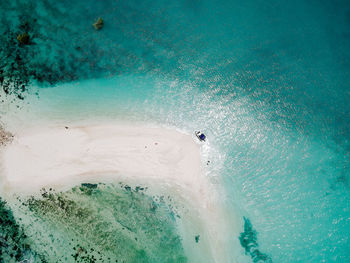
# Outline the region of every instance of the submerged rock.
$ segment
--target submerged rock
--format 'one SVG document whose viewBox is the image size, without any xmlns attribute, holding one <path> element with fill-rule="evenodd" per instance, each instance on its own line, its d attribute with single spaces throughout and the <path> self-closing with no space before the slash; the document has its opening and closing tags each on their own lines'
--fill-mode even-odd
<svg viewBox="0 0 350 263">
<path fill-rule="evenodd" d="M 99 186 L 97 184 L 87 183 L 82 183 L 81 185 L 84 187 L 91 189 L 95 189 Z"/>
<path fill-rule="evenodd" d="M 103 28 L 104 22 L 102 18 L 100 16 L 98 19 L 93 25 L 96 30 L 99 30 Z"/>
<path fill-rule="evenodd" d="M 259 246 L 257 240 L 257 234 L 256 230 L 254 230 L 252 225 L 249 219 L 245 217 L 244 218 L 244 232 L 241 233 L 239 238 L 241 246 L 245 249 L 245 253 L 246 255 L 250 255 L 254 263 L 255 262 L 265 262 L 272 263 L 272 259 L 266 254 L 262 253 L 259 249 Z"/>
<path fill-rule="evenodd" d="M 195 242 L 198 243 L 200 238 L 200 235 L 196 235 L 195 238 Z"/>
<path fill-rule="evenodd" d="M 17 39 L 19 43 L 24 45 L 28 45 L 30 41 L 30 37 L 28 33 L 23 33 L 18 35 L 17 34 Z"/>
</svg>

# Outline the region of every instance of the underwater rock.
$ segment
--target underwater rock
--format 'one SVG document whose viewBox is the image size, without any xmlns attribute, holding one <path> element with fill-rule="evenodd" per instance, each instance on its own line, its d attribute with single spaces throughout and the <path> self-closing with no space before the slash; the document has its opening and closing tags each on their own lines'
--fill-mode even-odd
<svg viewBox="0 0 350 263">
<path fill-rule="evenodd" d="M 239 238 L 241 246 L 245 249 L 245 254 L 247 255 L 249 254 L 254 262 L 267 262 L 272 263 L 272 259 L 267 255 L 261 252 L 258 248 L 259 246 L 257 240 L 257 232 L 254 230 L 250 221 L 248 218 L 244 217 L 244 232 L 241 233 Z"/>
<path fill-rule="evenodd" d="M 195 238 L 195 242 L 198 243 L 200 238 L 200 235 L 196 235 Z"/>
<path fill-rule="evenodd" d="M 104 24 L 104 22 L 102 18 L 100 16 L 98 19 L 93 25 L 96 30 L 98 30 L 102 29 L 102 28 Z"/>
<path fill-rule="evenodd" d="M 137 191 L 135 192 L 142 191 L 145 189 L 144 187 L 136 186 L 135 191 Z"/>
<path fill-rule="evenodd" d="M 96 191 L 98 189 L 98 185 L 96 184 L 86 183 L 82 183 L 80 188 L 79 189 L 86 194 L 89 195 L 93 194 L 95 190 Z"/>
<path fill-rule="evenodd" d="M 17 39 L 19 43 L 24 45 L 28 45 L 30 41 L 30 37 L 28 33 L 23 33 L 18 35 L 17 34 Z"/>
<path fill-rule="evenodd" d="M 96 189 L 98 185 L 97 184 L 85 183 L 80 184 L 84 187 L 92 189 Z"/>
<path fill-rule="evenodd" d="M 125 190 L 130 191 L 132 190 L 130 186 L 126 185 L 124 186 Z"/>
</svg>

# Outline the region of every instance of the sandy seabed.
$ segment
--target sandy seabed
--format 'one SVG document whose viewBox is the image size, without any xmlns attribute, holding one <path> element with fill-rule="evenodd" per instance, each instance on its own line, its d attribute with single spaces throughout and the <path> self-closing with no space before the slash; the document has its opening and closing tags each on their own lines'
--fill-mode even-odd
<svg viewBox="0 0 350 263">
<path fill-rule="evenodd" d="M 0 183 L 3 193 L 8 196 L 15 194 L 37 194 L 41 188 L 52 187 L 58 190 L 66 190 L 77 184 L 84 182 L 116 182 L 120 181 L 148 185 L 156 193 L 169 194 L 178 199 L 190 212 L 186 213 L 182 221 L 182 230 L 184 238 L 184 247 L 190 249 L 192 240 L 186 239 L 186 234 L 194 228 L 201 232 L 201 245 L 213 262 L 227 262 L 226 232 L 223 226 L 227 225 L 223 211 L 218 204 L 218 196 L 215 188 L 201 171 L 200 146 L 192 136 L 171 129 L 147 127 L 134 125 L 100 125 L 81 125 L 38 127 L 33 127 L 15 132 L 13 140 L 2 149 Z"/>
</svg>

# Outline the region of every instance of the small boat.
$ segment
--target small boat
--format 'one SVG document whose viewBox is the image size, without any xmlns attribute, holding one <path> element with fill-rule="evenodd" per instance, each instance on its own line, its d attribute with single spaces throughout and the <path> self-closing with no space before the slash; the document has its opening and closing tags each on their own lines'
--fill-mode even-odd
<svg viewBox="0 0 350 263">
<path fill-rule="evenodd" d="M 201 132 L 200 131 L 196 131 L 195 134 L 197 138 L 201 141 L 205 141 L 206 140 L 206 136 Z"/>
</svg>

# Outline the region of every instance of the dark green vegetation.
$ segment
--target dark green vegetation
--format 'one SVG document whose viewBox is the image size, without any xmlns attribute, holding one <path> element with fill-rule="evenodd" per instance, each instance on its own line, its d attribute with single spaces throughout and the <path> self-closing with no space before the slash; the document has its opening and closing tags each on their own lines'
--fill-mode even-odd
<svg viewBox="0 0 350 263">
<path fill-rule="evenodd" d="M 149 23 L 153 21 L 155 15 L 150 10 L 150 2 L 137 3 L 136 8 L 133 3 L 108 0 L 102 2 L 96 1 L 87 1 L 22 0 L 15 0 L 11 1 L 0 1 L 0 58 L 0 87 L 6 95 L 13 94 L 20 99 L 24 99 L 30 85 L 34 83 L 44 87 L 77 80 L 114 76 L 122 73 L 139 72 L 143 73 L 156 69 L 160 62 L 156 54 L 152 31 L 150 31 Z M 94 28 L 101 29 L 104 24 L 104 20 L 108 21 L 109 30 L 99 30 L 98 35 Z M 103 19 L 94 20 L 103 13 Z M 162 16 L 157 15 L 157 20 L 163 20 Z M 93 28 L 92 21 L 96 21 Z"/>
<path fill-rule="evenodd" d="M 200 235 L 196 235 L 195 238 L 195 242 L 198 243 L 200 238 Z"/>
<path fill-rule="evenodd" d="M 260 253 L 259 246 L 257 240 L 257 233 L 253 228 L 251 223 L 249 219 L 244 217 L 244 232 L 241 233 L 239 238 L 241 246 L 245 249 L 245 254 L 250 255 L 254 263 L 255 262 L 272 262 L 272 259 L 267 255 L 261 252 Z"/>
<path fill-rule="evenodd" d="M 19 34 L 17 37 L 17 41 L 18 40 L 20 44 L 27 45 L 30 43 L 30 37 L 28 33 L 21 33 L 23 34 Z"/>
<path fill-rule="evenodd" d="M 12 212 L 5 202 L 0 197 L 0 262 L 18 262 L 25 259 L 37 258 L 36 262 L 41 262 L 40 257 L 31 251 L 30 245 L 30 241 L 24 232 L 22 227 L 19 225 L 14 217 Z"/>
<path fill-rule="evenodd" d="M 39 31 L 36 25 L 37 20 L 32 12 L 34 11 L 29 5 L 23 8 L 17 15 L 11 8 L 16 1 L 13 3 L 5 3 L 2 1 L 0 5 L 2 11 L 0 17 L 2 26 L 0 30 L 0 84 L 5 94 L 10 94 L 14 93 L 20 99 L 24 99 L 23 95 L 32 77 L 34 77 L 39 74 L 31 66 L 32 62 L 38 63 L 34 61 L 36 49 L 30 45 L 30 35 L 36 38 L 39 36 Z"/>
<path fill-rule="evenodd" d="M 63 11 L 59 3 L 48 0 L 31 1 L 23 0 L 15 0 L 13 1 L 0 1 L 0 7 L 1 11 L 0 16 L 1 27 L 0 32 L 0 86 L 5 94 L 14 94 L 20 99 L 24 99 L 29 84 L 34 81 L 39 84 L 44 85 L 53 85 L 60 82 L 72 81 L 81 78 L 95 77 L 99 76 L 104 72 L 110 73 L 110 69 L 116 68 L 116 60 L 111 60 L 106 64 L 99 61 L 101 54 L 106 52 L 100 50 L 99 46 L 93 38 L 94 30 L 87 31 L 88 24 L 82 26 L 82 19 L 76 17 L 77 21 L 68 20 L 73 16 L 68 13 L 70 9 Z M 101 28 L 101 21 L 97 21 L 97 26 Z M 75 26 L 68 26 L 73 22 Z M 68 45 L 67 41 L 72 41 Z"/>
<path fill-rule="evenodd" d="M 98 30 L 102 29 L 102 28 L 104 24 L 104 22 L 102 18 L 100 16 L 98 19 L 93 25 L 96 30 Z"/>
<path fill-rule="evenodd" d="M 35 251 L 39 262 L 43 261 L 52 262 L 187 262 L 182 246 L 180 237 L 177 233 L 175 215 L 162 198 L 151 197 L 146 195 L 143 187 L 132 188 L 126 185 L 115 186 L 111 185 L 86 183 L 65 192 L 56 192 L 52 189 L 42 190 L 40 197 L 32 197 L 23 201 L 19 213 L 23 220 L 23 228 L 28 236 L 18 234 L 21 228 L 16 224 L 11 213 L 11 221 L 15 227 L 17 240 L 23 243 L 27 239 L 31 241 L 31 249 Z M 22 257 L 21 253 L 16 257 Z"/>
</svg>

